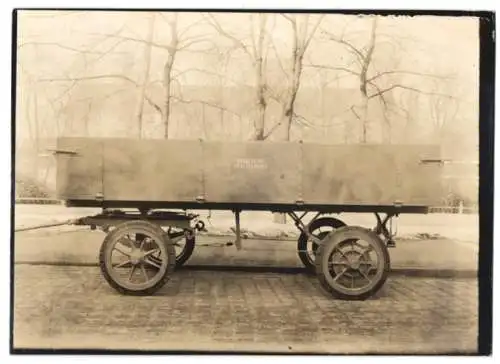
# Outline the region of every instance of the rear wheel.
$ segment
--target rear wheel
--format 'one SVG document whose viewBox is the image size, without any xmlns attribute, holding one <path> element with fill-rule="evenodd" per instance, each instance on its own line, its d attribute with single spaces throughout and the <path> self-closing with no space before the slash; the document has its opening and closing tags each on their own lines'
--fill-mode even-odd
<svg viewBox="0 0 500 364">
<path fill-rule="evenodd" d="M 323 241 L 319 248 L 316 263 L 316 272 L 322 287 L 334 297 L 346 300 L 364 300 L 375 294 L 385 284 L 390 268 L 390 260 L 387 248 L 381 239 L 373 231 L 360 227 L 345 226 L 339 229 Z"/>
<path fill-rule="evenodd" d="M 194 232 L 177 231 L 179 232 L 164 233 L 169 237 L 173 244 L 175 251 L 175 267 L 179 268 L 185 264 L 189 259 L 192 255 L 195 247 L 195 236 Z M 160 264 L 162 259 L 160 253 L 151 256 L 151 259 Z"/>
<path fill-rule="evenodd" d="M 315 259 L 318 249 L 318 244 L 310 239 L 303 231 L 299 237 L 297 246 L 299 258 L 310 273 L 315 273 Z M 341 227 L 346 226 L 346 224 L 340 220 L 334 218 L 324 217 L 325 218 L 320 218 L 312 222 L 309 228 L 309 231 L 312 235 L 321 240 L 325 238 L 329 233 Z"/>
</svg>

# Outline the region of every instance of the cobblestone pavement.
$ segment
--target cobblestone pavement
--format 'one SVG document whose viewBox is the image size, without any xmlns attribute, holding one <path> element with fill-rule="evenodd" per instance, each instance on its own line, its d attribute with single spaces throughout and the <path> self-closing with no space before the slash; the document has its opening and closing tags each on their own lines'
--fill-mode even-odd
<svg viewBox="0 0 500 364">
<path fill-rule="evenodd" d="M 219 350 L 354 353 L 378 352 L 389 353 L 416 353 L 475 352 L 477 332 L 477 281 L 473 279 L 440 279 L 391 277 L 376 298 L 362 302 L 352 302 L 333 300 L 325 295 L 314 277 L 300 274 L 248 273 L 180 270 L 162 290 L 152 297 L 137 297 L 121 296 L 110 288 L 95 267 L 15 265 L 14 347 L 50 348 L 192 350 Z"/>
</svg>

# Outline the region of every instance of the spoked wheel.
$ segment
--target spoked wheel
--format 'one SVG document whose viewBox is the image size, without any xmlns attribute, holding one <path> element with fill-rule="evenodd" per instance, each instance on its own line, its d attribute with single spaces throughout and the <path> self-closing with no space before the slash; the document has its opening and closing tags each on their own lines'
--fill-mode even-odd
<svg viewBox="0 0 500 364">
<path fill-rule="evenodd" d="M 316 272 L 321 284 L 333 297 L 348 300 L 363 300 L 375 294 L 383 285 L 387 278 L 390 267 L 390 262 L 387 248 L 381 239 L 373 232 L 360 227 L 344 227 L 339 229 L 320 245 L 316 261 Z"/>
<path fill-rule="evenodd" d="M 167 234 L 172 242 L 175 250 L 175 267 L 178 268 L 182 266 L 191 256 L 194 250 L 195 244 L 195 237 L 194 233 L 190 233 L 186 234 L 184 231 L 172 232 L 174 233 Z M 155 261 L 158 264 L 160 264 L 162 259 L 159 251 L 158 253 L 151 256 L 151 260 Z"/>
<path fill-rule="evenodd" d="M 314 273 L 315 271 L 315 257 L 318 251 L 318 244 L 313 241 L 305 234 L 301 233 L 298 240 L 298 246 L 297 244 L 298 254 L 300 259 L 309 272 Z M 329 233 L 341 227 L 345 226 L 345 223 L 335 218 L 329 218 L 319 218 L 312 223 L 309 228 L 310 233 L 322 241 Z"/>
<path fill-rule="evenodd" d="M 146 221 L 130 221 L 119 225 L 105 237 L 100 250 L 100 267 L 104 277 L 111 286 L 121 293 L 131 295 L 148 295 L 152 294 L 162 287 L 168 280 L 174 268 L 175 262 L 175 251 L 171 242 L 160 227 Z M 168 257 L 158 262 L 151 257 L 159 253 L 163 257 Z"/>
</svg>

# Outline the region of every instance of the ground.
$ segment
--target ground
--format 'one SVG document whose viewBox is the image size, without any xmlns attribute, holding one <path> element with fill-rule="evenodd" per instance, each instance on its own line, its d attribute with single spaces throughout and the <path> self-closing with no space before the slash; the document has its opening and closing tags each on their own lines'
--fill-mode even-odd
<svg viewBox="0 0 500 364">
<path fill-rule="evenodd" d="M 199 236 L 195 251 L 186 268 L 175 272 L 171 281 L 154 297 L 127 297 L 119 295 L 108 286 L 96 265 L 98 250 L 104 236 L 102 232 L 79 227 L 66 227 L 15 233 L 14 304 L 14 346 L 44 348 L 91 348 L 189 350 L 223 350 L 349 353 L 381 352 L 386 353 L 435 353 L 476 351 L 477 331 L 477 260 L 476 217 L 464 215 L 450 216 L 412 216 L 400 221 L 399 229 L 407 235 L 397 241 L 397 247 L 390 250 L 393 272 L 378 296 L 363 302 L 350 302 L 335 300 L 325 294 L 314 277 L 302 271 L 290 225 L 273 224 L 263 213 L 242 215 L 243 227 L 260 235 L 289 235 L 288 240 L 244 240 L 243 251 L 222 245 L 235 237 Z M 59 206 L 32 207 L 16 206 L 16 227 L 61 220 L 85 215 L 96 211 L 69 210 Z M 216 213 L 208 227 L 213 236 L 224 233 L 231 227 L 230 214 Z M 372 222 L 372 217 L 347 215 L 343 217 L 362 226 Z M 416 233 L 425 233 L 435 239 L 416 238 Z M 412 269 L 426 274 L 410 274 Z M 252 271 L 248 268 L 256 266 L 262 269 Z"/>
<path fill-rule="evenodd" d="M 350 302 L 334 300 L 324 294 L 315 278 L 302 274 L 219 272 L 182 270 L 154 297 L 124 297 L 113 291 L 102 279 L 97 268 L 17 265 L 15 269 L 15 347 L 62 348 L 193 350 L 228 350 L 348 353 L 422 353 L 475 352 L 477 345 L 477 287 L 474 279 L 447 279 L 392 277 L 377 297 L 363 302 Z"/>
</svg>

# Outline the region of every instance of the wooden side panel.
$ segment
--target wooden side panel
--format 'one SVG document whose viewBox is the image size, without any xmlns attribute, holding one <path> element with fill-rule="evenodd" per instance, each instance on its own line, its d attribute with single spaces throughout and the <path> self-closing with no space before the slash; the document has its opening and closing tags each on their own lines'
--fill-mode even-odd
<svg viewBox="0 0 500 364">
<path fill-rule="evenodd" d="M 184 141 L 107 139 L 104 144 L 104 196 L 106 200 L 149 201 L 169 201 L 194 202 L 198 196 L 202 195 L 202 161 L 201 146 L 199 141 Z"/>
<path fill-rule="evenodd" d="M 354 205 L 391 205 L 398 200 L 406 205 L 437 205 L 441 196 L 441 165 L 432 161 L 441 159 L 439 147 L 402 145 L 330 145 L 264 142 L 211 142 L 172 140 L 143 140 L 100 138 L 60 138 L 57 148 L 64 152 L 57 155 L 57 194 L 61 199 L 94 200 L 101 193 L 106 201 L 196 202 L 201 196 L 205 202 L 224 203 L 296 204 L 298 200 L 306 204 L 331 205 L 349 204 Z"/>
<path fill-rule="evenodd" d="M 303 190 L 305 203 L 318 204 L 352 204 L 391 205 L 398 200 L 406 204 L 432 204 L 436 203 L 440 193 L 440 165 L 433 163 L 423 164 L 421 160 L 440 159 L 439 149 L 427 146 L 393 145 L 389 146 L 377 145 L 353 145 L 339 146 L 304 144 L 303 155 Z"/>
<path fill-rule="evenodd" d="M 57 160 L 56 193 L 58 199 L 71 199 L 94 200 L 97 196 L 103 192 L 103 178 L 102 141 L 98 139 L 88 138 L 59 138 L 57 144 L 56 162 Z"/>
<path fill-rule="evenodd" d="M 205 196 L 207 202 L 246 203 L 295 203 L 300 196 L 301 185 L 300 162 L 300 145 L 293 143 L 275 143 L 255 142 L 239 143 L 223 142 L 203 143 Z"/>
</svg>

